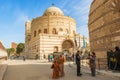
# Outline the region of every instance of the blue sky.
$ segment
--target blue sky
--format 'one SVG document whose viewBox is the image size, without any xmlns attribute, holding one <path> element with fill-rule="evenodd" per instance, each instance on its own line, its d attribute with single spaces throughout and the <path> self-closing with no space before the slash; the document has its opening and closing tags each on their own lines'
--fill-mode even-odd
<svg viewBox="0 0 120 80">
<path fill-rule="evenodd" d="M 76 20 L 77 24 L 77 32 L 88 37 L 88 25 L 87 27 L 88 21 L 88 17 L 90 5 L 93 0 L 0 0 L 0 39 L 5 47 L 7 48 L 10 47 L 11 42 L 15 42 L 17 43 L 24 42 L 25 38 L 25 21 L 29 19 L 32 20 L 32 19 L 42 15 L 47 8 L 51 6 L 52 3 L 54 3 L 56 7 L 59 7 L 64 13 L 64 15 L 69 16 L 70 16 Z"/>
</svg>

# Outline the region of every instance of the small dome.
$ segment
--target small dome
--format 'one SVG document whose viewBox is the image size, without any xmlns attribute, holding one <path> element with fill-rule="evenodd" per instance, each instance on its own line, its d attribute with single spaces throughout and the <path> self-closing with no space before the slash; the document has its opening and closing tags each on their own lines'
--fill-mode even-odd
<svg viewBox="0 0 120 80">
<path fill-rule="evenodd" d="M 43 15 L 44 16 L 52 15 L 57 16 L 63 16 L 64 14 L 61 9 L 57 8 L 59 7 L 51 6 L 53 7 L 49 7 L 48 10 L 47 8 Z"/>
</svg>

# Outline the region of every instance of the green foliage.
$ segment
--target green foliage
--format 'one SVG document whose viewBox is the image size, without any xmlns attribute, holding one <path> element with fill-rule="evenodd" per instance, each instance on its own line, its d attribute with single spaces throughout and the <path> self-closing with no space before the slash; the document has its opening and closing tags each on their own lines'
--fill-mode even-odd
<svg viewBox="0 0 120 80">
<path fill-rule="evenodd" d="M 25 47 L 24 43 L 19 43 L 17 46 L 16 51 L 19 55 L 21 53 L 24 52 L 25 48 Z"/>
<path fill-rule="evenodd" d="M 15 53 L 15 49 L 13 48 L 8 48 L 7 51 L 9 57 L 10 55 Z"/>
</svg>

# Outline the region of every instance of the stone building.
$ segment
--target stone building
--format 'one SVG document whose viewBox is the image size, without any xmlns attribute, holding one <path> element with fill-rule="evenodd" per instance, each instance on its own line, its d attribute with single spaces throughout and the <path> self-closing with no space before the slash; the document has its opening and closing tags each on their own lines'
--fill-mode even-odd
<svg viewBox="0 0 120 80">
<path fill-rule="evenodd" d="M 115 47 L 115 46 L 119 46 L 120 48 L 120 0 L 93 0 L 93 1 L 90 8 L 89 17 L 89 25 L 88 23 L 89 29 L 90 43 L 91 51 L 95 51 L 97 53 L 97 57 L 100 58 L 106 58 L 106 51 L 109 49 L 111 49 Z"/>
<path fill-rule="evenodd" d="M 27 21 L 25 25 L 26 26 L 25 41 L 25 53 L 27 58 L 32 58 L 34 59 L 36 55 L 39 55 L 41 60 L 43 57 L 43 55 L 49 56 L 47 55 L 54 52 L 65 52 L 69 53 L 69 55 L 73 53 L 74 51 L 75 50 L 81 47 L 80 45 L 82 41 L 81 39 L 80 41 L 81 36 L 76 32 L 76 21 L 72 18 L 69 16 L 64 16 L 64 14 L 61 9 L 57 8 L 59 7 L 52 6 L 45 10 L 45 11 L 42 16 L 35 18 L 31 21 Z"/>
<path fill-rule="evenodd" d="M 11 48 L 14 48 L 15 52 L 18 44 L 14 42 L 11 43 Z"/>
<path fill-rule="evenodd" d="M 0 42 L 0 59 L 4 59 L 7 60 L 7 52 L 1 41 Z"/>
</svg>

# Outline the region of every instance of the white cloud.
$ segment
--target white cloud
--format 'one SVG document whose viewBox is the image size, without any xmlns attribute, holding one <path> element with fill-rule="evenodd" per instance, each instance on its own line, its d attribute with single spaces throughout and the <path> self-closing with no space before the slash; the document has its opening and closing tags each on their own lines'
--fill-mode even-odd
<svg viewBox="0 0 120 80">
<path fill-rule="evenodd" d="M 13 25 L 17 27 L 17 26 L 21 26 L 19 27 L 24 26 L 24 24 L 28 19 L 28 15 L 26 15 L 24 11 L 23 11 L 18 8 L 14 11 L 14 14 L 13 15 L 15 16 L 15 20 Z"/>
<path fill-rule="evenodd" d="M 76 15 L 81 15 L 85 14 L 89 12 L 89 7 L 88 6 L 82 7 L 74 6 L 73 8 L 75 9 L 76 13 L 73 14 Z"/>
<path fill-rule="evenodd" d="M 28 16 L 23 13 L 19 13 L 21 14 L 18 14 L 18 16 L 15 22 L 15 24 L 19 25 L 20 23 L 24 24 L 23 23 L 28 20 Z"/>
<path fill-rule="evenodd" d="M 66 9 L 62 9 L 64 10 L 62 11 L 68 15 L 70 12 L 70 11 Z"/>
<path fill-rule="evenodd" d="M 77 21 L 77 26 L 80 26 L 78 27 L 77 28 L 77 32 L 81 34 L 82 35 L 86 35 L 84 36 L 89 37 L 89 36 L 88 32 L 89 34 L 88 29 L 88 17 L 89 13 L 90 5 L 93 0 L 81 0 L 80 3 L 77 4 L 73 6 L 73 9 L 75 13 L 71 14 L 74 16 L 75 16 L 75 17 Z"/>
<path fill-rule="evenodd" d="M 68 0 L 63 0 L 65 1 L 61 4 L 60 8 L 62 9 L 68 2 Z M 69 0 L 69 1 L 70 1 L 71 0 Z"/>
<path fill-rule="evenodd" d="M 85 37 L 89 37 L 88 30 L 88 28 L 87 23 L 86 25 L 82 25 L 78 27 L 77 28 L 77 32 L 81 34 L 82 35 L 87 36 Z"/>
</svg>

